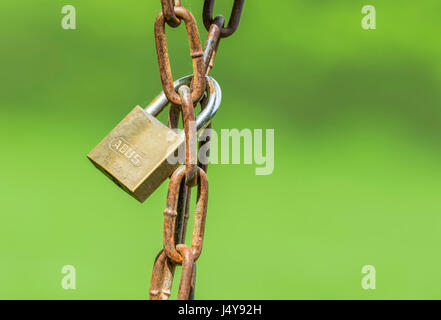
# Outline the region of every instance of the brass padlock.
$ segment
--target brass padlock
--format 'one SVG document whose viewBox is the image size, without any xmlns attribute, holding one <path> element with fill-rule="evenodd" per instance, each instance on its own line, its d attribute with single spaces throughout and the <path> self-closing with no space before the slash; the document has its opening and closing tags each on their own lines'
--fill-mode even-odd
<svg viewBox="0 0 441 320">
<path fill-rule="evenodd" d="M 179 135 L 155 118 L 165 107 L 169 103 L 163 91 L 145 110 L 137 105 L 87 156 L 94 165 L 104 173 L 120 187 L 139 201 L 144 202 L 173 172 L 180 164 L 168 160 L 173 155 L 178 148 L 185 144 L 185 135 L 183 130 Z M 221 99 L 221 91 L 217 82 L 212 78 L 207 76 L 207 105 L 198 115 L 196 119 L 196 130 L 200 131 L 208 125 L 219 107 Z M 192 76 L 188 76 L 177 80 L 174 84 L 175 88 L 190 84 Z"/>
</svg>

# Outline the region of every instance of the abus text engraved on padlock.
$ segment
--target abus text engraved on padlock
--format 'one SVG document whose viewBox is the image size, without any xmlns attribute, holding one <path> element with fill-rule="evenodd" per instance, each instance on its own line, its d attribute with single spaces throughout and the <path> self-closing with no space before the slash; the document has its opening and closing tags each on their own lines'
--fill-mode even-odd
<svg viewBox="0 0 441 320">
<path fill-rule="evenodd" d="M 120 187 L 141 202 L 145 201 L 180 164 L 171 162 L 167 159 L 184 143 L 184 132 L 177 134 L 155 118 L 165 107 L 169 103 L 163 92 L 144 110 L 137 105 L 88 155 L 93 164 L 115 182 Z M 207 76 L 207 105 L 196 118 L 196 129 L 199 131 L 207 126 L 216 113 L 221 101 L 221 94 L 220 87 L 214 79 Z M 189 84 L 191 80 L 191 75 L 175 81 L 176 88 L 184 84 Z"/>
</svg>

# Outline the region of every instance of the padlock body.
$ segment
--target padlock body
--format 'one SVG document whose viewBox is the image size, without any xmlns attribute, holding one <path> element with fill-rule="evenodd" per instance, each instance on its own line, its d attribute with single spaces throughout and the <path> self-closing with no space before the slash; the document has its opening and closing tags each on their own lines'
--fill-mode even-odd
<svg viewBox="0 0 441 320">
<path fill-rule="evenodd" d="M 103 172 L 125 191 L 141 202 L 145 201 L 173 172 L 180 164 L 171 160 L 174 153 L 184 142 L 184 138 L 171 130 L 137 105 L 87 156 L 93 164 Z"/>
</svg>

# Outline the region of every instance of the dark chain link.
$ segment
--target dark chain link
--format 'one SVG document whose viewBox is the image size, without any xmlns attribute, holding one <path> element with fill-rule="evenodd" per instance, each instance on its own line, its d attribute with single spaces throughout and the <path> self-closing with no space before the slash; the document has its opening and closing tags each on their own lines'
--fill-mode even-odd
<svg viewBox="0 0 441 320">
<path fill-rule="evenodd" d="M 246 0 L 235 0 L 233 6 L 229 22 L 227 27 L 221 26 L 221 37 L 224 38 L 231 36 L 237 29 L 239 25 L 243 8 L 244 2 Z M 213 14 L 215 0 L 205 0 L 204 4 L 203 13 L 203 21 L 206 29 L 209 30 L 211 25 L 214 23 Z"/>
<path fill-rule="evenodd" d="M 164 248 L 157 256 L 154 264 L 150 288 L 150 300 L 167 300 L 170 296 L 176 265 L 182 265 L 182 272 L 178 295 L 178 299 L 185 300 L 194 298 L 196 274 L 196 261 L 201 253 L 204 236 L 208 197 L 208 182 L 206 174 L 208 164 L 199 162 L 195 166 L 196 133 L 190 126 L 194 119 L 194 103 L 200 100 L 202 110 L 205 106 L 206 102 L 204 93 L 206 89 L 205 76 L 209 74 L 213 67 L 220 40 L 233 34 L 239 26 L 244 0 L 235 0 L 228 25 L 225 27 L 225 19 L 221 14 L 213 18 L 214 0 L 205 0 L 203 12 L 204 25 L 209 32 L 202 53 L 198 30 L 193 15 L 187 10 L 181 6 L 181 0 L 161 0 L 162 11 L 158 16 L 155 23 L 155 37 L 160 73 L 164 92 L 171 103 L 169 115 L 169 127 L 177 130 L 181 111 L 183 115 L 183 121 L 186 138 L 186 165 L 177 169 L 171 177 L 168 191 L 166 208 L 164 212 L 164 229 L 163 242 Z M 193 78 L 190 88 L 183 86 L 178 89 L 179 94 L 174 90 L 165 34 L 165 23 L 174 28 L 180 25 L 182 20 L 185 22 L 193 61 Z M 189 217 L 189 207 L 192 186 L 197 186 L 197 205 L 191 247 L 185 245 L 186 230 Z M 199 141 L 199 148 L 206 147 L 208 160 L 211 126 L 211 122 L 202 135 L 206 137 L 204 141 Z"/>
</svg>

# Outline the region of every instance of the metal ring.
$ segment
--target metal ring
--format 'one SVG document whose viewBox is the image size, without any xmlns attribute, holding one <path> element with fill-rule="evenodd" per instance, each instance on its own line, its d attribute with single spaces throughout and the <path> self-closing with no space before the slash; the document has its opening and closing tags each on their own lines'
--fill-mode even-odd
<svg viewBox="0 0 441 320">
<path fill-rule="evenodd" d="M 213 78 L 209 76 L 206 76 L 207 84 L 207 91 L 206 89 L 208 99 L 206 107 L 200 112 L 196 118 L 196 130 L 199 131 L 207 126 L 215 115 L 219 108 L 222 98 L 222 94 L 221 89 L 217 81 Z M 144 110 L 147 113 L 153 116 L 156 116 L 162 112 L 169 102 L 163 90 Z M 185 85 L 190 85 L 193 75 L 189 75 L 179 79 L 174 82 L 174 87 L 176 91 L 180 86 Z"/>
</svg>

